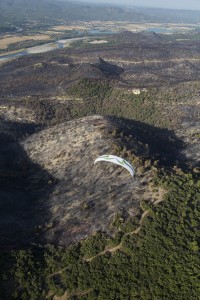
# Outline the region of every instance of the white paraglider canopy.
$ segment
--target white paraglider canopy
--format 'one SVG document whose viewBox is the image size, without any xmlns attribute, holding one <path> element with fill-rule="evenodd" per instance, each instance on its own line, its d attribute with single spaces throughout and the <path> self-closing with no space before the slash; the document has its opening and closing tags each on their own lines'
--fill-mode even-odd
<svg viewBox="0 0 200 300">
<path fill-rule="evenodd" d="M 97 162 L 102 161 L 106 161 L 111 162 L 113 163 L 121 166 L 128 170 L 132 177 L 134 176 L 135 172 L 135 171 L 131 164 L 127 161 L 122 158 L 118 157 L 119 156 L 109 155 L 102 155 L 98 157 L 94 162 L 94 164 Z"/>
</svg>

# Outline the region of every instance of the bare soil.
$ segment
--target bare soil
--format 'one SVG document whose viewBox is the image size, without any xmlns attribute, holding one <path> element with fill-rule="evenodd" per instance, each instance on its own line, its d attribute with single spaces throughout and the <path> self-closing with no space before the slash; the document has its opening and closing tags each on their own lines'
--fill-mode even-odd
<svg viewBox="0 0 200 300">
<path fill-rule="evenodd" d="M 15 36 L 7 37 L 0 39 L 0 49 L 5 49 L 11 44 L 12 44 L 25 41 L 32 40 L 40 41 L 41 40 L 46 40 L 50 39 L 50 36 L 46 35 L 42 34 L 44 35 L 40 35 L 24 36 Z"/>
</svg>

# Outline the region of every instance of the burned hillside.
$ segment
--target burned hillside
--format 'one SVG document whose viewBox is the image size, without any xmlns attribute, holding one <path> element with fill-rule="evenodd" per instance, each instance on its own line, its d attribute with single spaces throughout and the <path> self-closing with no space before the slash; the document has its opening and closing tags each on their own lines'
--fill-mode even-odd
<svg viewBox="0 0 200 300">
<path fill-rule="evenodd" d="M 32 242 L 51 243 L 62 245 L 68 245 L 78 241 L 98 231 L 103 231 L 113 235 L 112 223 L 116 215 L 123 215 L 127 218 L 135 216 L 140 209 L 140 201 L 154 202 L 162 197 L 163 193 L 162 188 L 155 189 L 153 183 L 154 171 L 149 167 L 155 159 L 165 162 L 165 155 L 162 150 L 156 149 L 150 141 L 155 141 L 163 136 L 166 146 L 172 144 L 174 151 L 174 155 L 178 154 L 177 145 L 181 146 L 179 141 L 170 142 L 171 133 L 163 132 L 135 122 L 98 116 L 92 116 L 75 120 L 44 129 L 39 128 L 37 124 L 32 126 L 32 131 L 26 133 L 26 126 L 21 135 L 17 136 L 15 132 L 10 131 L 10 138 L 4 140 L 4 161 L 8 163 L 1 166 L 1 177 L 4 183 L 4 188 L 1 192 L 1 246 L 6 245 L 10 247 L 27 246 Z M 136 174 L 133 179 L 124 168 L 103 162 L 94 165 L 94 161 L 99 155 L 108 153 L 124 157 L 136 167 Z M 7 135 L 12 128 L 11 123 L 7 123 Z M 2 122 L 2 139 L 5 126 Z M 17 144 L 12 138 L 17 137 Z M 23 225 L 23 235 L 20 234 Z"/>
</svg>

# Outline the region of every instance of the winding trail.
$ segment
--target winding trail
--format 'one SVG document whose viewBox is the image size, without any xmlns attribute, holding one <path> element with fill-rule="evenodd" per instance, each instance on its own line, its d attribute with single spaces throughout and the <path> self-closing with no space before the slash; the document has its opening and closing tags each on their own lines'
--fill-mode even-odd
<svg viewBox="0 0 200 300">
<path fill-rule="evenodd" d="M 87 290 L 80 292 L 82 291 L 75 291 L 70 294 L 71 293 L 65 292 L 62 296 L 58 296 L 54 295 L 53 300 L 67 300 L 71 298 L 69 297 L 76 296 L 85 296 L 90 293 L 93 289 L 92 288 Z"/>
<path fill-rule="evenodd" d="M 137 60 L 133 58 L 133 60 L 119 59 L 108 58 L 105 60 L 114 63 L 116 63 L 117 60 L 117 63 L 121 63 L 130 65 L 131 64 L 137 65 L 137 64 L 154 63 L 158 63 L 175 62 L 186 62 L 184 61 L 193 62 L 199 62 L 200 60 L 200 58 L 196 58 L 187 57 L 183 58 L 175 58 L 163 59 L 145 59 Z"/>
<path fill-rule="evenodd" d="M 85 258 L 84 261 L 90 262 L 94 259 L 99 256 L 101 256 L 108 252 L 112 253 L 116 251 L 121 249 L 123 246 L 123 240 L 121 240 L 121 241 L 118 245 L 111 248 L 106 249 L 103 251 L 94 256 L 89 258 Z M 129 235 L 138 234 L 142 227 L 142 223 L 144 218 L 149 214 L 150 210 L 151 209 L 147 209 L 147 210 L 143 212 L 139 222 L 140 225 L 134 230 L 125 234 L 123 237 L 125 237 Z M 153 204 L 153 205 L 157 205 L 158 204 L 164 200 L 164 197 L 159 197 Z"/>
<path fill-rule="evenodd" d="M 109 252 L 109 253 L 113 253 L 123 248 L 123 239 L 124 237 L 139 233 L 142 227 L 142 223 L 145 217 L 149 214 L 150 210 L 151 209 L 147 209 L 147 210 L 143 212 L 139 221 L 139 226 L 134 230 L 125 234 L 124 235 L 119 244 L 113 247 L 109 248 L 107 248 L 101 252 L 92 257 L 83 258 L 83 261 L 87 262 L 91 262 L 92 260 Z M 164 195 L 166 192 L 164 189 L 160 188 L 159 189 L 159 190 L 157 198 L 153 203 L 153 205 L 157 205 L 158 204 L 164 200 Z M 55 275 L 60 274 L 68 268 L 68 266 L 60 270 L 49 275 L 49 277 L 51 277 Z M 152 186 L 150 186 L 150 187 L 152 191 Z"/>
<path fill-rule="evenodd" d="M 53 298 L 53 300 L 67 300 L 72 296 L 84 296 L 90 293 L 93 289 L 89 289 L 85 291 L 75 291 L 71 293 L 68 293 L 67 291 L 61 296 L 54 295 Z M 121 241 L 118 245 L 111 248 L 108 248 L 92 257 L 87 258 L 83 258 L 83 261 L 87 262 L 91 262 L 94 259 L 98 257 L 103 255 L 108 252 L 111 253 L 113 253 L 123 248 L 123 240 L 121 240 Z M 129 235 L 138 234 L 142 227 L 142 223 L 145 217 L 149 214 L 150 210 L 151 209 L 148 209 L 142 213 L 139 223 L 139 226 L 134 230 L 125 234 L 123 237 L 125 237 Z M 68 266 L 54 273 L 49 275 L 49 277 L 60 274 L 68 268 Z M 157 205 L 158 204 L 164 200 L 164 197 L 160 197 L 155 201 L 154 201 L 153 205 Z"/>
<path fill-rule="evenodd" d="M 101 256 L 108 252 L 112 253 L 116 251 L 121 249 L 123 245 L 123 241 L 121 241 L 118 245 L 111 248 L 108 248 L 99 253 L 92 257 L 82 259 L 86 262 L 90 262 L 97 257 Z M 138 234 L 138 233 L 141 229 L 142 222 L 146 215 L 147 216 L 149 212 L 149 208 L 148 210 L 144 211 L 139 222 L 139 227 L 132 231 L 125 234 L 123 237 L 134 234 Z M 49 275 L 49 277 L 52 277 L 56 275 L 60 274 L 68 268 L 68 266 L 60 270 Z M 157 203 L 161 202 L 162 200 L 159 199 Z"/>
<path fill-rule="evenodd" d="M 61 296 L 54 295 L 53 298 L 53 300 L 67 300 L 72 296 L 84 296 L 90 293 L 93 289 L 89 289 L 85 291 L 75 291 L 71 293 L 68 293 L 67 291 Z M 108 252 L 112 253 L 116 251 L 121 249 L 123 246 L 123 242 L 121 239 L 121 241 L 118 245 L 111 248 L 106 249 L 103 251 L 92 257 L 83 259 L 86 262 L 90 262 L 94 259 L 98 257 L 103 255 Z M 126 233 L 123 237 L 134 234 L 138 234 L 138 233 L 141 229 L 143 220 L 148 214 L 149 213 L 149 209 L 145 211 L 144 211 L 139 222 L 140 226 L 133 231 Z M 68 268 L 68 266 L 60 270 L 59 271 L 49 275 L 49 277 L 51 277 L 60 274 Z M 156 204 L 162 201 L 163 200 L 158 199 L 154 204 Z"/>
<path fill-rule="evenodd" d="M 121 241 L 118 245 L 111 248 L 106 249 L 103 251 L 94 256 L 89 258 L 85 258 L 84 261 L 90 262 L 94 259 L 99 256 L 101 256 L 108 252 L 112 253 L 116 251 L 121 249 L 123 246 L 123 242 L 121 239 Z M 147 216 L 149 212 L 149 208 L 148 210 L 144 211 L 139 222 L 139 227 L 132 231 L 127 233 L 123 236 L 123 238 L 129 235 L 138 234 L 138 233 L 141 229 L 142 222 L 146 215 Z"/>
</svg>

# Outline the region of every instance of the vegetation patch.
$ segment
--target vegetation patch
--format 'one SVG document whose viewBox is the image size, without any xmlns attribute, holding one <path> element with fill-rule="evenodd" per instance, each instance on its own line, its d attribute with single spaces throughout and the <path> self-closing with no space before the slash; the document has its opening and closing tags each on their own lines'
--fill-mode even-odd
<svg viewBox="0 0 200 300">
<path fill-rule="evenodd" d="M 182 174 L 161 174 L 156 178 L 157 185 L 163 185 L 169 190 L 165 197 L 165 201 L 160 205 L 153 205 L 145 207 L 149 212 L 142 222 L 141 230 L 137 233 L 121 234 L 120 248 L 112 252 L 103 250 L 109 247 L 111 241 L 102 233 L 67 249 L 50 246 L 28 250 L 13 251 L 9 259 L 11 266 L 11 273 L 4 269 L 2 285 L 11 275 L 15 282 L 15 292 L 13 297 L 19 299 L 44 299 L 46 295 L 63 295 L 66 291 L 70 299 L 169 299 L 198 299 L 200 291 L 199 266 L 199 232 L 198 228 L 200 220 L 199 206 L 200 186 L 200 181 L 197 175 L 189 173 Z M 83 260 L 85 256 L 93 256 L 93 260 L 87 261 Z M 98 255 L 100 251 L 104 251 L 104 255 Z M 2 264 L 2 271 L 5 266 L 5 260 Z"/>
</svg>

